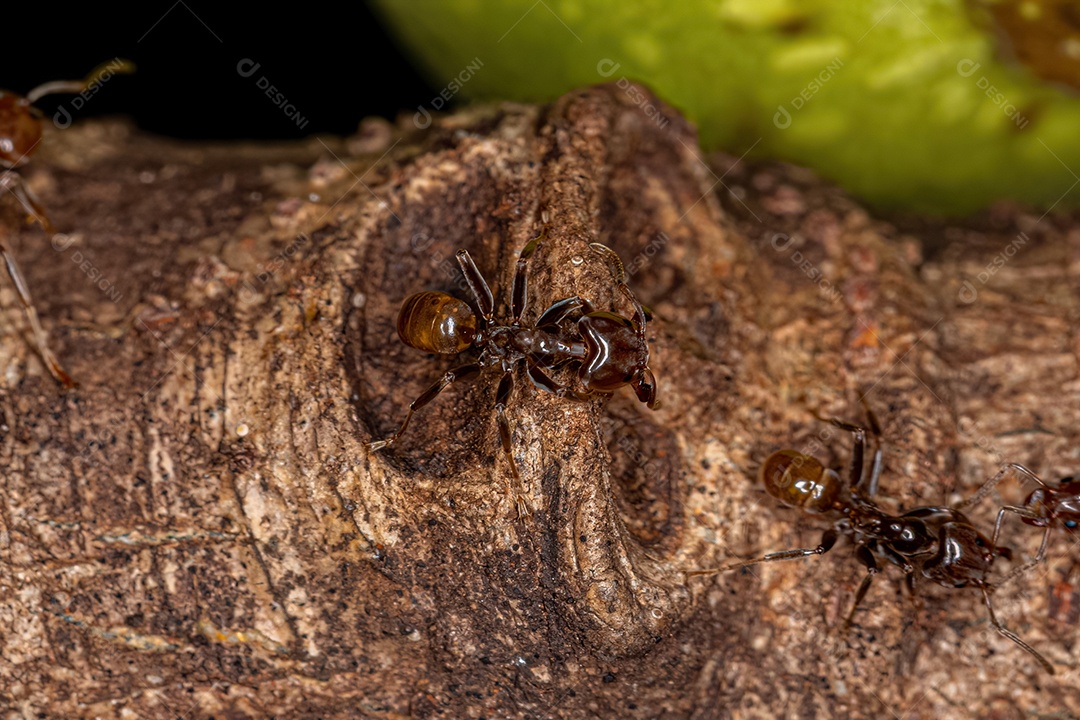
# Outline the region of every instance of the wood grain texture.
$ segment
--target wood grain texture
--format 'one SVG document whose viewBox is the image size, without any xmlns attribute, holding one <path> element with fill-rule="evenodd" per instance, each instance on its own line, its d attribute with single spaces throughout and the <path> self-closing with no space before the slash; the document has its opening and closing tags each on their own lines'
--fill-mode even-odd
<svg viewBox="0 0 1080 720">
<path fill-rule="evenodd" d="M 1080 469 L 1077 299 L 1080 235 L 1076 218 L 1001 207 L 965 225 L 877 219 L 831 185 L 798 168 L 699 156 L 693 129 L 668 107 L 659 124 L 616 85 L 576 91 L 548 107 L 509 105 L 466 110 L 423 131 L 368 122 L 355 138 L 287 146 L 179 145 L 103 122 L 52 134 L 28 178 L 65 234 L 51 242 L 3 205 L 4 219 L 57 353 L 83 387 L 63 395 L 28 348 L 11 290 L 6 285 L 0 352 L 0 704 L 10 717 L 449 717 L 493 718 L 1016 717 L 1079 714 L 1074 536 L 1055 535 L 1048 565 L 998 592 L 1001 618 L 1060 668 L 1053 679 L 987 626 L 977 592 L 921 586 L 917 603 L 904 596 L 896 567 L 879 575 L 849 634 L 838 627 L 863 572 L 846 545 L 821 558 L 686 582 L 683 572 L 769 551 L 816 544 L 823 527 L 775 504 L 756 483 L 757 466 L 772 450 L 791 446 L 840 467 L 848 460 L 849 441 L 813 414 L 858 420 L 862 395 L 881 418 L 887 445 L 881 503 L 893 509 L 959 500 L 1009 460 L 1054 478 Z M 453 252 L 466 248 L 490 282 L 504 317 L 516 254 L 539 230 L 546 212 L 549 237 L 531 261 L 529 315 L 570 294 L 628 315 L 593 241 L 610 245 L 626 262 L 632 287 L 656 315 L 650 329 L 662 408 L 651 413 L 627 390 L 607 401 L 573 402 L 540 393 L 519 377 L 508 414 L 534 514 L 516 518 L 495 424 L 493 376 L 451 388 L 420 413 L 394 449 L 370 454 L 364 444 L 397 428 L 410 401 L 456 361 L 425 356 L 396 340 L 396 312 L 406 295 L 426 289 L 466 295 Z M 1014 522 L 1006 540 L 1030 556 L 1040 532 Z M 996 510 L 990 501 L 973 514 L 989 530 Z M 1012 244 L 1013 250 L 994 274 L 985 269 Z"/>
</svg>

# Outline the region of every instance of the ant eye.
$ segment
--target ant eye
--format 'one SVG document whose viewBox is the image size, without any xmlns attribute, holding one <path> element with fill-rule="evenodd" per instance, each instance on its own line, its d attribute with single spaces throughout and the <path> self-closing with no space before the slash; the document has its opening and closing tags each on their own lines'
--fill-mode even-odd
<svg viewBox="0 0 1080 720">
<path fill-rule="evenodd" d="M 1064 523 L 1066 528 L 1071 529 L 1076 529 L 1078 526 L 1078 522 L 1074 520 L 1068 520 Z"/>
<path fill-rule="evenodd" d="M 986 544 L 985 540 L 980 536 L 977 536 L 975 540 L 975 544 L 980 547 L 984 547 Z"/>
</svg>

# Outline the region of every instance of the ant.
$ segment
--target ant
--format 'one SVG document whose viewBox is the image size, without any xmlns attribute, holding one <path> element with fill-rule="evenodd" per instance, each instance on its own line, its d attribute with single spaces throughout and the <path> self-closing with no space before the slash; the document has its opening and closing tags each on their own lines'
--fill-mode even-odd
<svg viewBox="0 0 1080 720">
<path fill-rule="evenodd" d="M 51 233 L 55 230 L 44 210 L 17 170 L 25 166 L 41 141 L 43 133 L 42 114 L 33 104 L 46 95 L 65 93 L 81 93 L 91 87 L 109 72 L 131 72 L 134 68 L 128 61 L 115 61 L 97 67 L 83 81 L 58 81 L 46 83 L 30 91 L 25 97 L 0 89 L 0 190 L 7 190 L 19 201 L 30 219 L 37 221 L 46 232 Z M 61 366 L 47 345 L 47 340 L 31 298 L 28 286 L 11 252 L 4 242 L 4 231 L 0 226 L 0 257 L 17 292 L 21 305 L 33 332 L 35 346 L 53 377 L 66 388 L 74 388 L 78 385 Z"/>
<path fill-rule="evenodd" d="M 769 494 L 788 506 L 832 519 L 834 525 L 825 531 L 819 546 L 776 552 L 721 568 L 688 572 L 687 576 L 716 574 L 761 563 L 802 558 L 827 553 L 841 536 L 849 537 L 855 547 L 855 556 L 867 569 L 843 626 L 846 631 L 879 569 L 878 558 L 902 568 L 909 591 L 914 593 L 915 571 L 942 586 L 957 588 L 972 585 L 981 591 L 991 624 L 997 632 L 1015 643 L 1033 656 L 1048 673 L 1055 673 L 1053 666 L 1039 653 L 997 620 L 990 598 L 991 586 L 988 576 L 996 556 L 1011 557 L 1010 550 L 996 545 L 997 532 L 992 542 L 980 533 L 966 516 L 953 507 L 933 506 L 916 507 L 898 517 L 885 513 L 870 499 L 876 492 L 880 476 L 882 451 L 878 441 L 869 475 L 863 472 L 867 429 L 835 419 L 830 423 L 853 434 L 854 444 L 847 483 L 838 472 L 825 466 L 816 459 L 791 449 L 785 449 L 772 453 L 760 468 L 759 479 Z M 877 420 L 867 408 L 870 429 L 876 439 L 881 435 Z"/>
<path fill-rule="evenodd" d="M 1045 528 L 1040 547 L 1034 559 L 1012 572 L 1003 582 L 1007 582 L 1031 569 L 1044 560 L 1050 535 L 1057 521 L 1068 530 L 1075 530 L 1080 524 L 1080 479 L 1073 477 L 1063 478 L 1057 487 L 1050 486 L 1025 466 L 1015 463 L 1008 463 L 1005 468 L 986 482 L 969 500 L 961 503 L 961 507 L 979 501 L 1008 474 L 1017 473 L 1034 481 L 1039 486 L 1028 495 L 1021 506 L 1004 506 L 999 511 L 993 536 L 995 543 L 999 535 L 1007 512 L 1019 515 L 1025 524 Z"/>
<path fill-rule="evenodd" d="M 496 366 L 502 374 L 496 393 L 495 408 L 502 448 L 512 473 L 519 517 L 529 513 L 518 468 L 512 452 L 510 427 L 504 412 L 513 389 L 513 371 L 523 361 L 528 377 L 537 388 L 560 397 L 570 397 L 580 400 L 609 395 L 627 384 L 651 410 L 657 407 L 655 378 L 649 366 L 649 348 L 646 336 L 647 313 L 625 282 L 624 268 L 616 253 L 605 245 L 591 242 L 590 247 L 616 267 L 616 286 L 634 308 L 633 320 L 611 312 L 595 311 L 588 301 L 575 295 L 553 302 L 532 325 L 521 321 L 527 304 L 527 265 L 544 238 L 544 231 L 524 247 L 517 260 L 511 294 L 511 316 L 509 324 L 497 324 L 494 318 L 494 299 L 488 285 L 465 249 L 458 250 L 456 257 L 479 311 L 479 315 L 464 301 L 442 292 L 421 292 L 405 298 L 397 320 L 397 332 L 403 343 L 424 352 L 451 355 L 473 348 L 479 351 L 478 359 L 449 370 L 410 404 L 408 413 L 397 431 L 387 438 L 368 444 L 372 452 L 393 445 L 406 429 L 413 414 L 455 381 L 478 376 L 483 370 Z M 556 382 L 547 372 L 573 362 L 579 363 L 577 376 L 583 390 L 572 389 Z M 580 337 L 568 333 L 561 324 L 575 314 L 579 315 L 573 325 L 580 333 Z"/>
</svg>

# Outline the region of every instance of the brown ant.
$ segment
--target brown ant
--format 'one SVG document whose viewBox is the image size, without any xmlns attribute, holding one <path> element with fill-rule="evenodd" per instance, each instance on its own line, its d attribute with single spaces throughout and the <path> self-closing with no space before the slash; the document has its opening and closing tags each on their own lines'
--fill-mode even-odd
<svg viewBox="0 0 1080 720">
<path fill-rule="evenodd" d="M 647 313 L 625 282 L 623 267 L 616 253 L 606 246 L 595 242 L 589 245 L 617 268 L 617 287 L 634 308 L 633 320 L 610 312 L 595 311 L 587 300 L 576 296 L 554 301 L 531 326 L 521 320 L 527 304 L 527 264 L 543 240 L 543 233 L 525 246 L 517 261 L 511 294 L 511 323 L 497 325 L 493 317 L 494 303 L 491 290 L 466 250 L 458 250 L 456 257 L 479 310 L 479 315 L 464 301 L 442 292 L 420 292 L 405 299 L 397 320 L 397 334 L 405 344 L 425 352 L 451 355 L 473 347 L 479 351 L 478 359 L 449 370 L 410 404 L 408 413 L 397 431 L 387 438 L 368 444 L 372 452 L 393 445 L 406 429 L 413 414 L 455 381 L 476 376 L 486 369 L 496 366 L 503 375 L 496 391 L 495 407 L 502 448 L 512 472 L 519 516 L 529 513 L 519 472 L 512 452 L 510 427 L 504 412 L 513 389 L 513 371 L 523 361 L 529 378 L 537 388 L 560 397 L 571 397 L 582 400 L 607 395 L 628 384 L 652 410 L 656 407 L 656 381 L 649 366 L 649 350 L 646 334 Z M 547 372 L 573 362 L 580 364 L 577 376 L 583 390 L 577 390 L 558 384 Z M 576 313 L 580 315 L 572 325 L 581 335 L 568 334 L 562 323 Z"/>
<path fill-rule="evenodd" d="M 914 592 L 915 571 L 945 587 L 961 588 L 970 585 L 981 591 L 991 624 L 998 633 L 1011 640 L 1033 656 L 1052 675 L 1055 669 L 1044 657 L 998 621 L 990 599 L 992 586 L 988 579 L 995 556 L 1010 556 L 1009 549 L 996 546 L 997 533 L 992 542 L 980 533 L 966 516 L 953 507 L 933 506 L 916 507 L 898 517 L 885 513 L 870 499 L 877 490 L 881 468 L 881 449 L 879 441 L 868 477 L 863 471 L 867 429 L 834 419 L 832 425 L 852 433 L 854 445 L 848 479 L 846 484 L 838 472 L 825 466 L 816 459 L 791 449 L 780 450 L 769 456 L 760 468 L 759 479 L 769 494 L 788 506 L 831 519 L 834 525 L 825 531 L 819 546 L 776 552 L 721 568 L 688 572 L 688 576 L 716 574 L 761 563 L 802 558 L 827 553 L 841 536 L 849 537 L 855 547 L 856 558 L 867 568 L 843 627 L 849 626 L 874 577 L 879 571 L 878 558 L 902 568 L 909 590 Z M 871 429 L 876 438 L 881 434 L 876 420 L 867 408 Z"/>
<path fill-rule="evenodd" d="M 0 189 L 10 192 L 20 203 L 30 219 L 37 221 L 46 232 L 52 233 L 54 229 L 44 210 L 17 170 L 25 166 L 41 141 L 43 133 L 42 115 L 34 105 L 41 98 L 51 94 L 80 93 L 93 86 L 101 77 L 110 72 L 132 72 L 133 66 L 125 60 L 99 66 L 82 81 L 58 81 L 42 84 L 24 96 L 0 89 Z M 33 304 L 27 284 L 11 252 L 4 242 L 4 230 L 0 226 L 0 257 L 14 286 L 33 333 L 35 345 L 50 372 L 58 382 L 70 389 L 78 384 L 66 373 L 48 347 L 46 337 Z"/>
<path fill-rule="evenodd" d="M 1007 582 L 1031 569 L 1044 560 L 1050 536 L 1055 525 L 1059 524 L 1069 530 L 1075 530 L 1080 524 L 1080 479 L 1073 477 L 1063 478 L 1057 487 L 1049 485 L 1033 472 L 1024 466 L 1016 463 L 1010 463 L 1000 472 L 990 479 L 968 500 L 962 503 L 960 507 L 978 502 L 1007 475 L 1014 472 L 1033 480 L 1039 486 L 1028 495 L 1021 506 L 1004 506 L 999 510 L 993 537 L 995 543 L 999 535 L 1007 512 L 1019 515 L 1025 524 L 1045 528 L 1040 547 L 1034 559 L 1012 572 L 1003 582 Z"/>
</svg>

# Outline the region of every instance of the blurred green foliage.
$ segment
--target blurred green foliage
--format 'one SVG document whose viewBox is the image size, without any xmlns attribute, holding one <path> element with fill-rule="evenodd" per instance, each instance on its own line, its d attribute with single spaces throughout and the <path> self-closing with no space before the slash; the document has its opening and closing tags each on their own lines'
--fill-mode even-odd
<svg viewBox="0 0 1080 720">
<path fill-rule="evenodd" d="M 879 207 L 951 214 L 968 213 L 1001 198 L 1012 198 L 1043 208 L 1077 207 L 1080 190 L 1080 101 L 1066 84 L 1050 84 L 1020 63 L 992 12 L 961 0 L 415 0 L 371 0 L 442 91 L 425 109 L 445 109 L 447 98 L 502 99 L 546 101 L 580 85 L 631 80 L 643 82 L 698 124 L 704 149 L 784 159 L 813 168 Z M 1011 3 L 1018 17 L 1047 2 Z M 1080 40 L 1072 47 L 1059 38 L 1061 56 L 1080 55 Z M 1059 18 L 1040 15 L 1030 21 L 1058 29 Z"/>
</svg>

